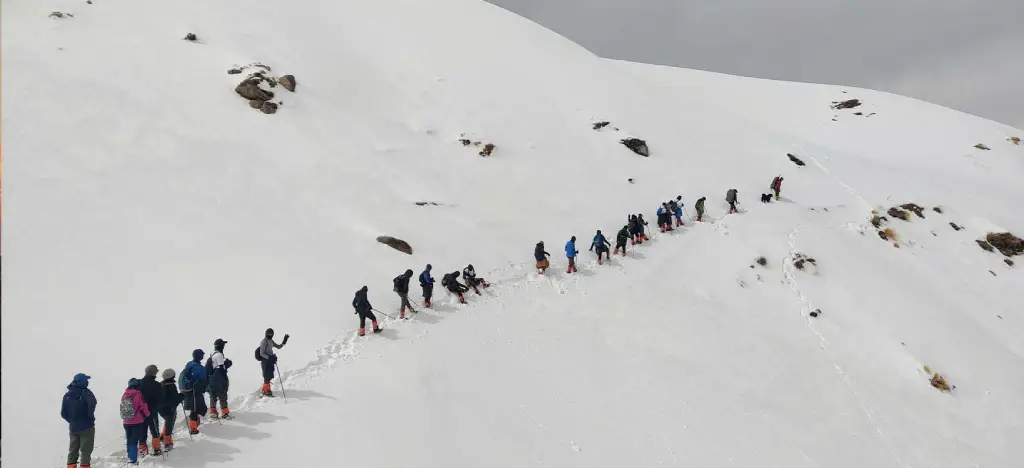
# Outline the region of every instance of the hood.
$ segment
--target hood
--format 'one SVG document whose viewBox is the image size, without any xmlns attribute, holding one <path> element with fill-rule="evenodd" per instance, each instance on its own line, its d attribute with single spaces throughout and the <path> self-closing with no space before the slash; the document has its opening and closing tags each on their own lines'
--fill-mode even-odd
<svg viewBox="0 0 1024 468">
<path fill-rule="evenodd" d="M 203 350 L 201 349 L 195 349 L 192 353 L 192 357 L 194 362 L 200 362 L 204 356 L 205 354 Z"/>
<path fill-rule="evenodd" d="M 88 388 L 88 382 L 91 377 L 83 373 L 77 373 L 73 378 L 69 388 L 72 386 L 77 387 L 84 388 Z"/>
</svg>

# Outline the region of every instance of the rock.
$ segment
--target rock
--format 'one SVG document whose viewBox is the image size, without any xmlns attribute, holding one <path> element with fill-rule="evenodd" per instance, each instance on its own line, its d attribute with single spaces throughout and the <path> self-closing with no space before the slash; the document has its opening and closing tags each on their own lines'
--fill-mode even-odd
<svg viewBox="0 0 1024 468">
<path fill-rule="evenodd" d="M 248 100 L 253 100 L 268 101 L 274 97 L 274 93 L 263 89 L 259 87 L 259 84 L 262 80 L 262 78 L 251 77 L 244 80 L 234 89 L 239 95 Z"/>
<path fill-rule="evenodd" d="M 645 141 L 637 138 L 630 137 L 619 141 L 624 145 L 635 153 L 645 157 L 649 157 L 649 149 Z"/>
<path fill-rule="evenodd" d="M 933 211 L 937 212 L 935 213 L 943 214 L 943 210 L 940 207 L 936 206 L 937 207 L 933 207 Z"/>
<path fill-rule="evenodd" d="M 877 232 L 879 236 L 882 240 L 888 240 L 888 238 L 885 232 L 881 230 L 877 231 Z"/>
<path fill-rule="evenodd" d="M 987 234 L 986 239 L 989 244 L 994 247 L 1007 257 L 1024 254 L 1024 240 L 1021 239 L 1008 232 L 1003 233 L 991 233 Z"/>
<path fill-rule="evenodd" d="M 1004 261 L 1007 265 L 1011 267 L 1014 266 L 1015 262 L 1012 260 L 1008 258 L 1005 258 Z"/>
<path fill-rule="evenodd" d="M 401 252 L 412 255 L 412 248 L 406 241 L 389 236 L 380 236 L 375 239 L 379 242 L 387 245 Z"/>
<path fill-rule="evenodd" d="M 1009 141 L 1016 145 L 1020 145 L 1021 141 L 1021 138 L 1016 136 L 1008 138 L 1008 142 Z"/>
<path fill-rule="evenodd" d="M 463 138 L 463 139 L 458 140 L 464 145 L 462 146 L 468 146 L 471 144 L 471 140 Z"/>
<path fill-rule="evenodd" d="M 634 179 L 633 178 L 629 178 L 627 179 L 630 184 L 633 184 L 634 183 Z"/>
<path fill-rule="evenodd" d="M 917 216 L 921 218 L 926 218 L 923 214 L 924 208 L 921 207 L 913 203 L 902 204 L 901 207 L 909 211 L 914 212 Z"/>
<path fill-rule="evenodd" d="M 484 146 L 483 150 L 478 153 L 479 155 L 484 157 L 489 156 L 490 156 L 495 148 L 494 144 L 489 143 Z"/>
<path fill-rule="evenodd" d="M 833 101 L 831 108 L 836 110 L 843 109 L 848 109 L 857 107 L 863 104 L 857 99 L 850 99 L 843 101 Z"/>
<path fill-rule="evenodd" d="M 974 145 L 975 148 L 982 150 L 990 150 L 990 148 L 985 145 L 981 143 Z"/>
<path fill-rule="evenodd" d="M 807 263 L 816 267 L 816 260 L 801 253 L 797 253 L 794 257 L 794 265 L 798 270 L 804 270 Z"/>
<path fill-rule="evenodd" d="M 249 103 L 250 107 L 251 107 L 255 109 L 260 109 L 265 101 L 257 100 L 250 100 Z"/>
<path fill-rule="evenodd" d="M 234 68 L 230 69 L 226 72 L 230 75 L 241 74 L 242 72 L 242 70 Z"/>
<path fill-rule="evenodd" d="M 810 316 L 815 318 L 818 317 L 821 313 L 820 309 L 815 309 L 814 311 L 810 312 Z"/>
<path fill-rule="evenodd" d="M 429 205 L 434 206 L 438 206 L 439 204 L 435 202 L 421 202 L 423 201 L 414 203 L 418 206 L 425 206 Z"/>
<path fill-rule="evenodd" d="M 607 121 L 600 121 L 602 122 L 597 122 L 593 123 L 593 128 L 594 130 L 598 130 L 607 126 L 611 123 Z"/>
<path fill-rule="evenodd" d="M 87 4 L 91 4 L 93 3 L 92 0 L 87 0 L 86 2 Z"/>
<path fill-rule="evenodd" d="M 997 276 L 995 272 L 991 270 L 989 270 L 989 273 L 993 276 Z"/>
<path fill-rule="evenodd" d="M 761 266 L 764 267 L 768 266 L 767 265 L 767 261 L 765 257 L 761 256 L 756 259 L 756 263 Z"/>
<path fill-rule="evenodd" d="M 855 112 L 854 115 L 860 116 L 865 115 L 861 112 Z"/>
<path fill-rule="evenodd" d="M 909 221 L 909 213 L 906 212 L 895 207 L 891 207 L 887 212 L 891 217 L 900 219 L 905 221 Z"/>
<path fill-rule="evenodd" d="M 981 248 L 989 252 L 994 252 L 994 247 L 984 240 L 979 239 L 975 241 Z"/>
<path fill-rule="evenodd" d="M 291 92 L 295 91 L 296 84 L 295 77 L 291 74 L 282 76 L 276 81 L 280 84 L 286 89 Z"/>
<path fill-rule="evenodd" d="M 955 231 L 959 231 L 963 229 L 963 227 L 961 226 L 959 226 L 953 222 L 950 222 L 949 224 Z"/>
<path fill-rule="evenodd" d="M 888 222 L 888 220 L 885 216 L 874 215 L 871 220 L 871 224 L 876 228 L 880 228 L 883 224 Z"/>
<path fill-rule="evenodd" d="M 799 158 L 792 154 L 787 153 L 788 158 L 797 165 L 800 166 L 805 166 L 806 164 L 800 159 Z"/>
<path fill-rule="evenodd" d="M 48 16 L 48 17 L 55 18 L 59 19 L 67 17 L 68 18 L 74 18 L 74 16 L 70 13 L 63 13 L 59 11 L 52 11 Z"/>
<path fill-rule="evenodd" d="M 260 108 L 261 112 L 265 114 L 275 114 L 278 108 L 278 104 L 269 101 L 265 101 Z"/>
<path fill-rule="evenodd" d="M 191 33 L 187 33 L 185 37 L 184 36 L 184 40 L 193 42 L 197 41 L 197 37 L 195 34 Z"/>
<path fill-rule="evenodd" d="M 934 374 L 930 380 L 931 385 L 935 388 L 941 391 L 945 392 L 949 392 L 953 389 L 948 383 L 944 377 L 938 374 Z"/>
</svg>

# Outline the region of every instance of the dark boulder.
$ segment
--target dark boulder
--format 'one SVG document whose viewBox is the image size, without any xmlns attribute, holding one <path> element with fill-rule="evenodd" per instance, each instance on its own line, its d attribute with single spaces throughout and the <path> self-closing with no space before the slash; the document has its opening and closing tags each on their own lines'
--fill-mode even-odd
<svg viewBox="0 0 1024 468">
<path fill-rule="evenodd" d="M 389 236 L 380 236 L 375 239 L 379 242 L 389 246 L 398 251 L 411 255 L 412 253 L 412 248 L 406 241 Z"/>
<path fill-rule="evenodd" d="M 645 157 L 650 157 L 649 149 L 645 141 L 637 138 L 627 138 L 619 141 L 624 145 L 635 153 Z"/>
<path fill-rule="evenodd" d="M 292 75 L 284 75 L 277 80 L 279 84 L 280 84 L 286 89 L 291 92 L 295 92 L 296 84 L 295 77 Z"/>
<path fill-rule="evenodd" d="M 788 158 L 794 163 L 799 166 L 805 166 L 806 164 L 800 159 L 794 155 L 793 154 L 789 154 L 787 153 Z"/>
<path fill-rule="evenodd" d="M 263 78 L 255 77 L 251 77 L 244 80 L 234 89 L 239 95 L 248 100 L 268 101 L 274 97 L 274 93 L 259 87 L 259 85 Z"/>
</svg>

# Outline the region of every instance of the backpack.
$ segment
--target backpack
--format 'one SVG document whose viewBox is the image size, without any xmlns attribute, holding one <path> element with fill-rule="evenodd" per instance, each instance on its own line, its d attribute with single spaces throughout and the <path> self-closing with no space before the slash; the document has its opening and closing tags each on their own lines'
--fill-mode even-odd
<svg viewBox="0 0 1024 468">
<path fill-rule="evenodd" d="M 452 281 L 450 272 L 449 274 L 444 275 L 442 279 L 442 286 L 446 286 L 450 285 L 451 281 Z"/>
<path fill-rule="evenodd" d="M 401 275 L 399 276 L 394 278 L 393 281 L 393 286 L 394 284 L 393 291 L 396 292 L 400 292 L 400 282 L 404 281 L 404 277 L 405 276 Z"/>
<path fill-rule="evenodd" d="M 208 376 L 212 376 L 214 371 L 214 369 L 212 361 L 212 354 L 211 357 L 207 358 L 207 360 L 205 364 L 206 371 Z"/>
<path fill-rule="evenodd" d="M 122 397 L 119 408 L 122 421 L 127 421 L 134 418 L 136 414 L 136 411 L 134 405 L 133 397 L 127 394 Z"/>
<path fill-rule="evenodd" d="M 183 390 L 188 389 L 194 388 L 196 383 L 189 368 L 189 365 L 186 365 L 184 369 L 180 372 L 178 381 L 179 385 L 179 389 Z"/>
<path fill-rule="evenodd" d="M 262 361 L 263 359 L 261 353 L 260 347 L 258 346 L 255 350 L 255 359 L 258 361 Z"/>
</svg>

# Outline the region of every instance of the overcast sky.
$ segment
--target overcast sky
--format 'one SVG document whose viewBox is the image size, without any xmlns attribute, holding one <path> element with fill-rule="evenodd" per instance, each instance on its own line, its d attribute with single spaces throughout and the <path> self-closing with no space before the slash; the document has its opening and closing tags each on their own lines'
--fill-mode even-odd
<svg viewBox="0 0 1024 468">
<path fill-rule="evenodd" d="M 767 78 L 865 87 L 916 97 L 1002 122 L 1024 129 L 1024 0 L 488 0 L 553 30 L 604 57 Z"/>
</svg>

